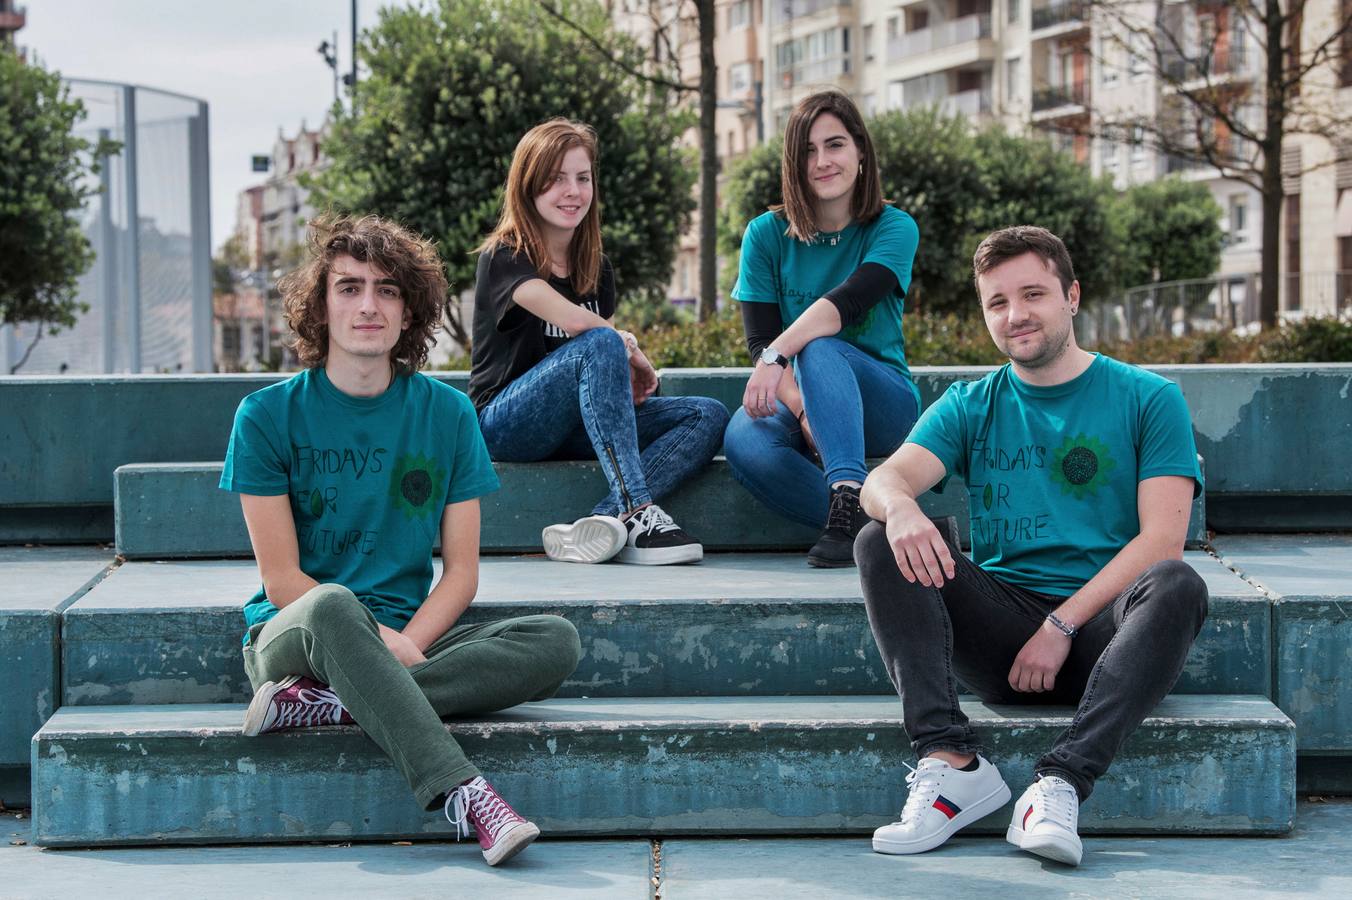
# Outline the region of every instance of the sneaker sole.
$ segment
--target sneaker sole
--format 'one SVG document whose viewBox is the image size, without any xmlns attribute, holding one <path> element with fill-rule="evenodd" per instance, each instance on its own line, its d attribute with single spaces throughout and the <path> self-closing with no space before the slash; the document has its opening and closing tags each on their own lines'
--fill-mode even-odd
<svg viewBox="0 0 1352 900">
<path fill-rule="evenodd" d="M 522 851 L 540 835 L 539 827 L 531 822 L 523 822 L 500 837 L 492 848 L 483 852 L 486 862 L 491 866 L 495 866 L 510 859 Z"/>
<path fill-rule="evenodd" d="M 703 546 L 698 544 L 660 548 L 638 549 L 626 546 L 621 549 L 617 558 L 622 563 L 641 565 L 667 565 L 700 562 L 703 558 Z"/>
<path fill-rule="evenodd" d="M 872 848 L 875 852 L 892 855 L 910 855 L 929 851 L 941 845 L 960 829 L 1003 807 L 1010 800 L 1012 795 L 1008 786 L 1002 782 L 999 788 L 980 800 L 975 802 L 948 821 L 944 828 L 935 833 L 913 841 L 898 841 L 885 838 L 880 839 L 875 836 L 872 842 Z"/>
<path fill-rule="evenodd" d="M 246 712 L 242 730 L 244 736 L 257 736 L 261 733 L 273 697 L 279 692 L 293 685 L 301 676 L 293 675 L 276 682 L 270 681 L 263 684 L 255 693 Z"/>
<path fill-rule="evenodd" d="M 837 560 L 815 556 L 809 554 L 807 558 L 808 564 L 813 567 L 820 568 L 842 568 L 855 567 L 856 563 L 853 559 L 845 560 Z"/>
<path fill-rule="evenodd" d="M 546 554 L 551 560 L 589 564 L 605 562 L 621 551 L 627 539 L 627 529 L 618 519 L 604 516 L 591 516 L 569 525 L 551 525 L 542 530 L 542 543 Z"/>
<path fill-rule="evenodd" d="M 1082 843 L 1056 834 L 1028 834 L 1012 823 L 1007 829 L 1006 838 L 1007 842 L 1024 851 L 1070 866 L 1078 866 L 1082 858 Z"/>
</svg>

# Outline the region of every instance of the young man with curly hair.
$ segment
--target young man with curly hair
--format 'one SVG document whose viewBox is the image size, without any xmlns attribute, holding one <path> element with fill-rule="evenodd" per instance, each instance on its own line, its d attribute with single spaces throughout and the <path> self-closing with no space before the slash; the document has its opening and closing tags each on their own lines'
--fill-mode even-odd
<svg viewBox="0 0 1352 900">
<path fill-rule="evenodd" d="M 461 834 L 473 828 L 490 866 L 509 858 L 537 837 L 540 830 L 515 812 L 470 763 L 440 717 L 484 713 L 551 696 L 576 665 L 580 650 L 574 626 L 558 616 L 532 616 L 479 625 L 456 624 L 477 593 L 481 496 L 499 487 L 467 396 L 418 372 L 433 342 L 448 284 L 434 246 L 397 225 L 374 217 L 326 217 L 311 223 L 310 260 L 279 284 L 304 372 L 244 398 L 237 412 L 220 486 L 238 493 L 264 586 L 245 606 L 244 666 L 255 691 L 243 728 L 248 736 L 303 726 L 355 722 L 385 751 L 426 810 L 442 808 Z M 433 586 L 432 550 L 440 534 L 444 572 Z"/>
<path fill-rule="evenodd" d="M 873 846 L 879 853 L 912 854 L 935 848 L 960 828 L 1000 809 L 1012 795 L 994 765 L 979 754 L 979 738 L 958 704 L 958 680 L 986 703 L 1075 705 L 1074 720 L 1035 765 L 1036 778 L 1015 804 L 1006 839 L 1025 851 L 1072 865 L 1082 858 L 1077 811 L 1128 736 L 1173 687 L 1207 612 L 1208 592 L 1200 576 L 1181 560 L 1193 496 L 1202 487 L 1189 412 L 1179 386 L 1157 375 L 1078 348 L 1072 325 L 1081 295 L 1064 243 L 1046 229 L 1022 225 L 993 233 L 978 247 L 974 260 L 975 279 L 988 331 L 1010 363 L 976 382 L 954 384 L 920 419 L 901 448 L 867 478 L 862 506 L 875 521 L 863 529 L 854 548 L 869 620 L 884 663 L 901 696 L 904 725 L 920 764 L 907 779 L 910 791 L 899 821 L 875 831 Z M 938 532 L 915 499 L 956 472 L 966 481 L 972 520 L 972 560 Z"/>
</svg>

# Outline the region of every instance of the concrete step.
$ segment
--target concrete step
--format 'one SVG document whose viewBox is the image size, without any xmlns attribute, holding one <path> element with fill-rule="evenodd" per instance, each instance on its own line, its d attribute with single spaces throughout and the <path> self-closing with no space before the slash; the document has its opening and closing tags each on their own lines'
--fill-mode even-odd
<svg viewBox="0 0 1352 900">
<path fill-rule="evenodd" d="M 562 696 L 616 697 L 805 694 L 891 694 L 893 690 L 882 667 L 866 619 L 855 570 L 812 570 L 798 554 L 710 554 L 701 565 L 665 568 L 657 579 L 644 567 L 618 565 L 586 566 L 552 562 L 541 557 L 484 559 L 478 598 L 465 615 L 466 623 L 546 612 L 565 616 L 578 627 L 584 652 L 578 668 L 562 689 Z M 242 604 L 259 586 L 255 565 L 242 561 L 126 563 L 65 613 L 63 631 L 64 705 L 244 702 L 252 695 L 241 662 Z M 1270 614 L 1267 599 L 1207 554 L 1189 551 L 1185 558 L 1204 576 L 1212 593 L 1210 615 L 1176 690 L 1188 693 L 1267 694 L 1270 689 Z"/>
<path fill-rule="evenodd" d="M 0 677 L 5 687 L 0 693 L 0 805 L 27 806 L 29 794 L 30 738 L 60 704 L 60 631 L 62 611 L 107 572 L 114 559 L 109 551 L 90 548 L 34 548 L 0 547 L 0 638 Z"/>
<path fill-rule="evenodd" d="M 119 466 L 115 474 L 115 513 L 118 553 L 131 559 L 211 558 L 252 555 L 237 496 L 218 489 L 221 463 L 163 463 Z M 495 463 L 503 488 L 483 499 L 481 543 L 485 552 L 540 552 L 540 531 L 547 525 L 586 515 L 607 489 L 598 464 L 591 460 L 524 464 Z M 710 550 L 806 549 L 817 539 L 818 531 L 784 520 L 757 501 L 738 484 L 724 458 L 720 457 L 662 505 Z M 942 494 L 928 492 L 920 501 L 930 516 L 957 516 L 966 546 L 968 527 L 967 495 L 961 479 L 955 478 Z M 1205 540 L 1205 497 L 1200 495 L 1194 503 L 1188 539 L 1192 547 Z"/>
<path fill-rule="evenodd" d="M 551 700 L 447 726 L 513 805 L 553 835 L 702 834 L 865 832 L 894 818 L 903 800 L 901 762 L 910 758 L 897 700 L 890 698 L 756 698 Z M 354 725 L 248 738 L 239 736 L 243 705 L 62 708 L 34 738 L 33 840 L 44 847 L 150 843 L 219 843 L 427 837 L 450 832 L 445 818 L 422 811 L 378 748 Z M 1084 833 L 1282 833 L 1291 829 L 1295 810 L 1295 751 L 1293 724 L 1265 698 L 1205 695 L 1169 697 L 1129 740 L 1080 816 Z M 1003 775 L 1017 790 L 1031 778 L 1033 763 L 1070 720 L 1070 708 L 988 707 L 971 701 L 963 709 L 981 730 Z M 984 829 L 1002 830 L 1008 810 L 985 819 Z"/>
<path fill-rule="evenodd" d="M 1342 781 L 1345 788 L 1352 773 L 1352 535 L 1224 535 L 1216 538 L 1216 549 L 1227 564 L 1265 592 L 1273 602 L 1274 672 L 1274 700 L 1296 723 L 1299 748 L 1303 754 L 1344 756 Z"/>
</svg>

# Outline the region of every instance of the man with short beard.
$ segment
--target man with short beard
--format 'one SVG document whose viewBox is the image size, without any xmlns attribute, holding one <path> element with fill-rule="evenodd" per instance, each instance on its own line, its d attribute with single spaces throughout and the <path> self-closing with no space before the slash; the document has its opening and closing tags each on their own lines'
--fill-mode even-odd
<svg viewBox="0 0 1352 900">
<path fill-rule="evenodd" d="M 470 400 L 462 393 L 420 373 L 440 322 L 447 284 L 435 246 L 394 223 L 371 216 L 321 219 L 311 223 L 310 260 L 279 283 L 304 372 L 245 397 L 237 412 L 220 486 L 239 495 L 263 585 L 245 607 L 244 668 L 256 692 L 242 728 L 246 735 L 355 721 L 387 754 L 425 810 L 442 810 L 463 835 L 473 828 L 488 864 L 502 863 L 532 842 L 540 830 L 506 803 L 450 736 L 440 717 L 484 713 L 551 696 L 575 667 L 580 650 L 577 632 L 565 618 L 541 615 L 471 625 L 458 622 L 477 592 L 481 496 L 499 487 Z M 443 573 L 433 585 L 433 540 L 441 538 Z"/>
<path fill-rule="evenodd" d="M 1073 721 L 1035 766 L 1036 778 L 1016 803 L 1006 840 L 1024 850 L 1071 865 L 1079 864 L 1078 809 L 1132 731 L 1172 688 L 1206 615 L 1208 596 L 1202 579 L 1181 560 L 1192 500 L 1202 483 L 1187 406 L 1177 385 L 1159 376 L 1078 348 L 1072 326 L 1081 295 L 1064 243 L 1044 228 L 1021 226 L 994 232 L 979 245 L 973 261 L 976 286 L 990 335 L 1010 363 L 976 382 L 954 384 L 921 418 L 901 448 L 868 477 L 861 504 L 874 520 L 860 535 L 855 549 L 869 620 L 885 665 L 901 697 L 905 729 L 920 763 L 907 778 L 909 793 L 899 821 L 876 830 L 872 845 L 878 853 L 909 854 L 934 849 L 959 829 L 1002 807 L 1012 795 L 994 765 L 980 754 L 978 736 L 958 704 L 958 680 L 986 703 L 1076 705 Z M 926 489 L 941 489 L 952 473 L 965 479 L 971 511 L 972 560 L 942 536 L 915 501 Z"/>
</svg>

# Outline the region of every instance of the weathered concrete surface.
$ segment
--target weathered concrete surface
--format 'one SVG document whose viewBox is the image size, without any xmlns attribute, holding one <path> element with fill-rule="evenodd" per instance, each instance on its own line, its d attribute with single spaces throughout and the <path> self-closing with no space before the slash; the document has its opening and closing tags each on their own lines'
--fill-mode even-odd
<svg viewBox="0 0 1352 900">
<path fill-rule="evenodd" d="M 500 790 L 550 834 L 571 835 L 863 832 L 889 820 L 901 805 L 902 761 L 910 757 L 896 701 L 888 698 L 753 698 L 549 701 L 447 726 Z M 34 741 L 33 838 L 45 846 L 310 840 L 445 834 L 446 819 L 420 810 L 379 750 L 354 725 L 244 739 L 238 732 L 243 706 L 63 707 Z M 1280 833 L 1290 829 L 1294 815 L 1295 739 L 1290 721 L 1262 697 L 1170 696 L 1131 738 L 1083 811 L 1081 826 L 1086 833 Z M 964 703 L 1009 782 L 1029 781 L 1035 760 L 1069 722 L 1071 709 L 993 707 Z M 983 825 L 1001 830 L 1007 823 L 994 813 Z"/>
<path fill-rule="evenodd" d="M 205 558 L 252 555 L 237 496 L 218 489 L 221 463 L 131 465 L 122 467 L 116 473 L 117 552 L 134 559 Z M 495 463 L 503 488 L 482 499 L 481 545 L 485 552 L 540 552 L 540 531 L 547 525 L 586 516 L 607 490 L 604 479 L 595 461 L 566 461 L 527 464 Z M 755 500 L 738 484 L 721 456 L 662 505 L 709 549 L 808 549 L 820 532 L 782 519 Z M 942 495 L 929 493 L 922 502 L 931 516 L 957 515 L 964 537 L 967 529 L 966 496 L 959 481 Z"/>
<path fill-rule="evenodd" d="M 600 900 L 635 900 L 649 896 L 651 853 L 649 841 L 575 841 L 541 840 L 513 860 L 495 869 L 485 865 L 476 840 L 427 842 L 410 845 L 330 843 L 310 846 L 173 847 L 46 851 L 35 846 L 12 843 L 31 839 L 30 823 L 0 814 L 0 872 L 5 873 L 0 894 L 26 900 L 72 900 L 85 897 L 130 898 L 141 900 L 235 900 L 241 896 L 303 898 L 410 898 L 457 897 Z"/>
<path fill-rule="evenodd" d="M 1275 677 L 1275 701 L 1296 723 L 1300 751 L 1317 753 L 1330 751 L 1352 753 L 1352 535 L 1293 535 L 1289 536 L 1221 536 L 1216 539 L 1216 551 L 1232 567 L 1268 593 L 1274 601 Z"/>
<path fill-rule="evenodd" d="M 539 558 L 488 558 L 482 562 L 479 598 L 465 615 L 466 623 L 541 613 L 562 614 L 578 627 L 584 652 L 578 668 L 559 693 L 565 697 L 757 695 L 762 694 L 892 694 L 864 613 L 857 575 L 851 570 L 812 570 L 798 554 L 711 554 L 702 565 L 665 569 L 658 580 L 644 567 L 568 565 Z M 76 705 L 245 702 L 251 694 L 240 659 L 241 605 L 258 587 L 256 567 L 249 561 L 126 563 L 64 614 L 62 703 Z M 1207 554 L 1189 552 L 1186 558 L 1206 578 L 1212 594 L 1211 614 L 1176 688 L 1177 692 L 1267 694 L 1270 688 L 1269 601 Z"/>
<path fill-rule="evenodd" d="M 111 552 L 84 548 L 0 548 L 0 651 L 0 675 L 5 687 L 0 693 L 0 768 L 8 773 L 0 779 L 0 801 L 10 806 L 27 803 L 27 772 L 30 738 L 60 703 L 59 643 L 61 610 L 99 578 L 113 561 Z"/>
<path fill-rule="evenodd" d="M 970 837 L 963 833 L 932 853 L 903 857 L 874 854 L 866 839 L 787 838 L 750 840 L 669 840 L 662 844 L 663 896 L 675 900 L 779 900 L 783 898 L 872 898 L 890 900 L 900 897 L 1005 898 L 1125 898 L 1263 900 L 1274 897 L 1352 897 L 1352 803 L 1300 804 L 1295 831 L 1285 838 L 1191 838 L 1095 837 L 1085 840 L 1084 859 L 1078 868 L 1059 866 L 1019 852 L 999 838 Z"/>
</svg>

